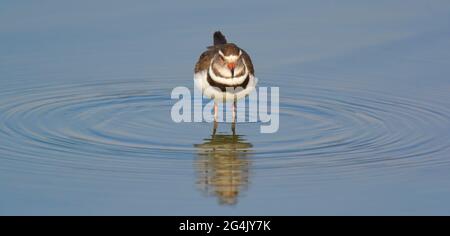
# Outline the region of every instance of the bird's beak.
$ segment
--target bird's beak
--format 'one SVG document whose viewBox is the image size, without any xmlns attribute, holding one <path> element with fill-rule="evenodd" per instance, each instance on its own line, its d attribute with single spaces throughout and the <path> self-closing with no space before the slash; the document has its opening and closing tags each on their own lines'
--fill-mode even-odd
<svg viewBox="0 0 450 236">
<path fill-rule="evenodd" d="M 236 64 L 234 63 L 228 63 L 227 66 L 230 70 L 232 75 L 233 78 L 234 76 L 234 71 Z"/>
</svg>

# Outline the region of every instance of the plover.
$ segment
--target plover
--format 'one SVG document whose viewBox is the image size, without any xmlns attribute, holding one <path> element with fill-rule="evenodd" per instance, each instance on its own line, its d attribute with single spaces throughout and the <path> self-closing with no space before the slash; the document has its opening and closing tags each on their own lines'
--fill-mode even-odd
<svg viewBox="0 0 450 236">
<path fill-rule="evenodd" d="M 218 113 L 218 102 L 233 101 L 232 117 L 234 123 L 236 116 L 236 101 L 246 96 L 254 90 L 257 80 L 254 74 L 254 68 L 250 56 L 242 49 L 232 43 L 228 43 L 225 37 L 220 31 L 216 31 L 213 36 L 213 46 L 209 46 L 206 51 L 201 54 L 195 66 L 194 75 L 194 79 L 196 87 L 201 90 L 204 95 L 214 100 L 214 121 L 217 121 Z"/>
</svg>

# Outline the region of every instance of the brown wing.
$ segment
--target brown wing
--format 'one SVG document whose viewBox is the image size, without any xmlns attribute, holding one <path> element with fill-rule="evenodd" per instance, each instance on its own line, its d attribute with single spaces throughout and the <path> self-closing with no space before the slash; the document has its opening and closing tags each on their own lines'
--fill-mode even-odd
<svg viewBox="0 0 450 236">
<path fill-rule="evenodd" d="M 216 50 L 213 48 L 208 48 L 208 50 L 202 53 L 199 58 L 195 66 L 195 73 L 208 69 L 209 65 L 215 54 Z"/>
<path fill-rule="evenodd" d="M 252 62 L 250 57 L 245 51 L 241 49 L 242 51 L 242 55 L 241 55 L 245 61 L 246 64 L 249 72 L 253 75 L 255 74 L 254 71 L 253 63 Z"/>
</svg>

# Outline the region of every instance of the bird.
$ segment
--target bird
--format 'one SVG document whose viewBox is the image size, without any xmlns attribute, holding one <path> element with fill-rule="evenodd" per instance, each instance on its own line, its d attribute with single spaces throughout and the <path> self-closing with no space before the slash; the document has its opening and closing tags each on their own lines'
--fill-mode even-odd
<svg viewBox="0 0 450 236">
<path fill-rule="evenodd" d="M 214 121 L 217 122 L 218 114 L 218 102 L 233 101 L 232 116 L 233 124 L 236 120 L 236 104 L 237 100 L 245 97 L 253 91 L 257 83 L 254 67 L 251 58 L 247 52 L 233 43 L 228 43 L 226 38 L 219 30 L 213 33 L 213 45 L 208 47 L 200 56 L 195 66 L 194 73 L 194 82 L 196 87 L 201 90 L 203 95 L 214 100 Z"/>
</svg>

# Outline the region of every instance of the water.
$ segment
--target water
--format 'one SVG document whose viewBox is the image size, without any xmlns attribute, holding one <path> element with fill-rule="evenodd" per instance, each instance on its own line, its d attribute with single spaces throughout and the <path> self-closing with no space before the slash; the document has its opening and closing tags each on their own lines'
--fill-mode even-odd
<svg viewBox="0 0 450 236">
<path fill-rule="evenodd" d="M 194 4 L 97 2 L 68 5 L 55 1 L 26 5 L 12 1 L 3 3 L 0 12 L 0 85 L 0 214 L 90 215 L 117 214 L 173 215 L 186 214 L 238 215 L 371 214 L 450 214 L 450 205 L 446 202 L 450 195 L 450 66 L 450 4 L 444 1 L 423 2 L 408 1 L 408 9 L 403 8 L 404 2 L 314 2 L 240 3 L 239 8 L 231 4 L 206 2 Z M 192 80 L 193 65 L 201 52 L 211 41 L 211 32 L 220 28 L 230 39 L 252 54 L 260 86 L 280 86 L 280 130 L 272 135 L 259 133 L 260 123 L 238 123 L 234 135 L 228 123 L 220 124 L 215 135 L 211 123 L 174 123 L 170 118 L 170 108 L 177 101 L 170 99 L 171 90 L 178 86 L 194 87 Z M 235 17 L 217 17 L 218 10 L 235 12 Z"/>
</svg>

